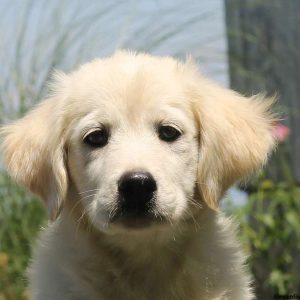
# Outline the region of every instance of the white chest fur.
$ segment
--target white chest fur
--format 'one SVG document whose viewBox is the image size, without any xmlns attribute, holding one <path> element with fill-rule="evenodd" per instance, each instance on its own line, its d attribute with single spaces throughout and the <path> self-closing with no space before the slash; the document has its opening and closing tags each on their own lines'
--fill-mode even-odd
<svg viewBox="0 0 300 300">
<path fill-rule="evenodd" d="M 87 231 L 81 230 L 65 211 L 58 220 L 43 231 L 34 255 L 34 259 L 29 272 L 33 300 L 68 299 L 131 299 L 165 299 L 238 299 L 252 299 L 251 293 L 249 289 L 249 277 L 244 270 L 244 258 L 235 239 L 235 229 L 230 220 L 215 212 L 209 211 L 203 211 L 198 217 L 196 223 L 186 224 L 165 232 L 158 231 L 145 233 L 139 237 L 135 235 L 122 236 L 107 236 L 101 233 L 97 238 Z"/>
</svg>

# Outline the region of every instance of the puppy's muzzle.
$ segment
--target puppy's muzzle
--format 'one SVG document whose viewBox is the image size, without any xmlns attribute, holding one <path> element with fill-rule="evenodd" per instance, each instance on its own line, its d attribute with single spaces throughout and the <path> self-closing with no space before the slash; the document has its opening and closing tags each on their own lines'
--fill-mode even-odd
<svg viewBox="0 0 300 300">
<path fill-rule="evenodd" d="M 122 216 L 131 216 L 136 217 L 143 216 L 147 216 L 150 212 L 154 204 L 154 199 L 157 188 L 156 182 L 151 174 L 147 172 L 142 171 L 126 172 L 120 179 L 118 183 L 119 200 L 119 204 L 120 212 Z"/>
</svg>

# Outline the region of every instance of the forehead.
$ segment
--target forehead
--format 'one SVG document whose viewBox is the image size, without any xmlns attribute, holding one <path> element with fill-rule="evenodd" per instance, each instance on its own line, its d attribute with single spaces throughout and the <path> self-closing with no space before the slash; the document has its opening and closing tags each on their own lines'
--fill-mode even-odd
<svg viewBox="0 0 300 300">
<path fill-rule="evenodd" d="M 83 66 L 78 70 L 70 75 L 69 86 L 68 85 L 70 107 L 78 114 L 85 115 L 92 112 L 98 112 L 108 116 L 114 114 L 118 113 L 131 119 L 138 119 L 144 114 L 154 114 L 159 111 L 162 114 L 178 114 L 180 110 L 186 114 L 191 114 L 191 111 L 188 99 L 188 93 L 187 76 L 184 65 L 178 63 L 174 60 L 170 58 L 157 58 L 140 55 L 136 56 L 132 55 L 117 55 L 109 59 L 103 60 L 98 60 Z"/>
</svg>

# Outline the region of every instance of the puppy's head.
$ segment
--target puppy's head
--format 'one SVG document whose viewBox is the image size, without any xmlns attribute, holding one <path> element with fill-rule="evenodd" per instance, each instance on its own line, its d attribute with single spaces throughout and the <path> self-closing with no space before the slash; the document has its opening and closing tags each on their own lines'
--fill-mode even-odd
<svg viewBox="0 0 300 300">
<path fill-rule="evenodd" d="M 70 209 L 81 208 L 81 214 L 97 229 L 144 227 L 156 223 L 172 223 L 191 216 L 201 205 L 216 209 L 220 198 L 229 186 L 261 165 L 265 160 L 274 143 L 271 131 L 272 117 L 269 111 L 270 101 L 257 98 L 247 98 L 215 85 L 201 77 L 192 62 L 180 63 L 170 58 L 156 58 L 141 54 L 119 53 L 110 58 L 96 61 L 83 66 L 73 73 L 57 76 L 54 85 L 54 95 L 41 103 L 38 107 L 22 119 L 2 129 L 4 152 L 8 170 L 16 180 L 41 196 L 45 201 L 54 219 L 63 203 L 71 203 Z"/>
</svg>

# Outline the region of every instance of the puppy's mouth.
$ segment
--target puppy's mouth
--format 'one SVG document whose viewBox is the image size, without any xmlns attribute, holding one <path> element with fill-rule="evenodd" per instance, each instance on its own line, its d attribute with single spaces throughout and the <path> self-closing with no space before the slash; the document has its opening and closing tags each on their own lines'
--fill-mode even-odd
<svg viewBox="0 0 300 300">
<path fill-rule="evenodd" d="M 111 220 L 111 223 L 117 225 L 131 229 L 141 229 L 160 224 L 165 223 L 166 221 L 165 217 L 155 214 L 151 212 L 142 212 L 137 210 L 135 211 L 127 212 L 123 212 L 119 210 L 113 217 Z"/>
</svg>

